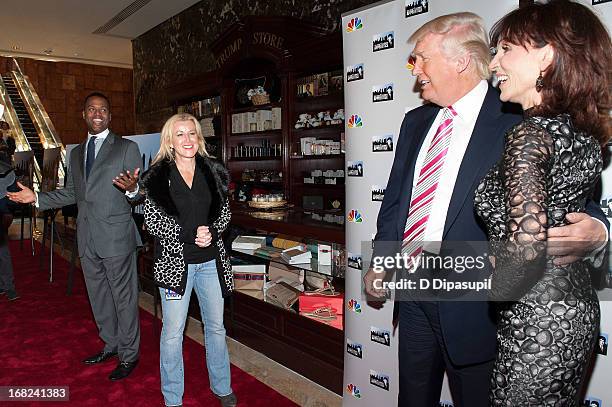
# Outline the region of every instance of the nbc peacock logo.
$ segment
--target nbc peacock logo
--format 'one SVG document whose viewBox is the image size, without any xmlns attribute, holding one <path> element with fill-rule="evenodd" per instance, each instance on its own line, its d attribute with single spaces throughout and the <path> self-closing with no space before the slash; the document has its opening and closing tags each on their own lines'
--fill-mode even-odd
<svg viewBox="0 0 612 407">
<path fill-rule="evenodd" d="M 348 22 L 346 30 L 349 33 L 363 28 L 363 24 L 361 19 L 358 17 L 354 17 Z"/>
<path fill-rule="evenodd" d="M 357 223 L 361 223 L 363 222 L 363 218 L 361 213 L 358 210 L 354 209 L 353 209 L 349 212 L 348 217 L 348 221 L 350 222 Z"/>
<path fill-rule="evenodd" d="M 346 392 L 354 397 L 358 399 L 361 398 L 361 394 L 360 390 L 355 384 L 351 383 L 349 383 L 346 387 Z"/>
<path fill-rule="evenodd" d="M 356 115 L 351 115 L 348 121 L 348 128 L 356 128 L 361 127 L 363 126 L 363 122 L 361 117 L 359 115 L 355 114 Z"/>
<path fill-rule="evenodd" d="M 353 299 L 351 299 L 347 304 L 349 310 L 352 311 L 356 313 L 361 313 L 362 311 L 361 305 L 360 304 L 357 300 Z"/>
</svg>

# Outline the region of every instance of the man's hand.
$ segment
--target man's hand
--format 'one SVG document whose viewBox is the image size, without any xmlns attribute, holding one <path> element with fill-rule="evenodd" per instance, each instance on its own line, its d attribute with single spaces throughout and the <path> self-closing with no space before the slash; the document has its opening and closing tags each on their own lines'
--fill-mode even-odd
<svg viewBox="0 0 612 407">
<path fill-rule="evenodd" d="M 382 282 L 386 274 L 384 271 L 380 272 L 375 272 L 371 267 L 364 276 L 363 281 L 366 294 L 367 294 L 376 298 L 385 298 L 386 294 L 386 290 L 382 289 Z M 376 280 L 376 288 L 374 283 Z"/>
<path fill-rule="evenodd" d="M 210 229 L 206 226 L 200 226 L 197 228 L 196 235 L 195 244 L 200 247 L 203 248 L 207 247 L 211 244 L 212 240 L 212 235 L 209 230 Z"/>
<path fill-rule="evenodd" d="M 113 184 L 125 191 L 130 192 L 135 192 L 136 188 L 138 182 L 140 169 L 136 168 L 134 171 L 133 176 L 128 169 L 125 174 L 121 173 L 113 179 Z"/>
<path fill-rule="evenodd" d="M 17 192 L 7 192 L 7 196 L 10 200 L 14 202 L 27 204 L 28 203 L 34 203 L 36 200 L 36 196 L 34 192 L 30 189 L 19 182 L 17 182 L 17 185 L 21 190 Z"/>
<path fill-rule="evenodd" d="M 548 242 L 547 255 L 556 256 L 553 263 L 560 266 L 570 264 L 587 256 L 594 250 L 600 247 L 606 240 L 607 234 L 607 230 L 601 223 L 585 213 L 570 213 L 565 216 L 569 224 L 565 226 L 548 228 Z"/>
</svg>

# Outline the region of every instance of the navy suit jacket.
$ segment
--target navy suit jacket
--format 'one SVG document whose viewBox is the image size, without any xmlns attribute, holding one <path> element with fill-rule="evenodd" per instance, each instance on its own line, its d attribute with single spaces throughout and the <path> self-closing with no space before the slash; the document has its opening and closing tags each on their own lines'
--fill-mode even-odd
<svg viewBox="0 0 612 407">
<path fill-rule="evenodd" d="M 501 104 L 497 90 L 489 87 L 460 167 L 447 213 L 443 234 L 443 241 L 488 241 L 487 235 L 474 210 L 474 197 L 476 187 L 489 170 L 500 160 L 504 146 L 504 136 L 507 130 L 522 120 L 522 115 L 507 111 L 508 106 Z M 440 109 L 434 105 L 424 105 L 407 113 L 402 123 L 394 161 L 377 221 L 376 242 L 401 242 L 407 218 L 412 190 L 415 163 L 422 144 Z M 494 304 L 487 301 L 440 301 L 439 306 L 439 317 L 449 357 L 454 364 L 464 365 L 482 362 L 493 359 L 496 353 L 495 316 Z M 589 214 L 607 223 L 604 215 L 599 206 L 591 201 L 588 207 Z"/>
</svg>

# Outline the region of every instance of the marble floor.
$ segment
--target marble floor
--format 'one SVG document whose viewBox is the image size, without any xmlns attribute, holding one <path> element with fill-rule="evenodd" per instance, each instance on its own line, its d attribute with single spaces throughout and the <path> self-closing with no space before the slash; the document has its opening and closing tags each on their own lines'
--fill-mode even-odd
<svg viewBox="0 0 612 407">
<path fill-rule="evenodd" d="M 342 405 L 342 397 L 330 391 L 276 362 L 238 342 L 228 337 L 228 345 L 231 363 L 248 373 L 301 406 L 308 407 L 338 407 Z M 203 343 L 202 322 L 190 317 L 186 329 L 186 335 L 199 343 Z M 142 309 L 150 313 L 153 319 L 153 297 L 143 291 L 140 296 L 140 305 Z M 21 235 L 19 220 L 13 222 L 9 230 L 9 239 L 19 239 Z M 59 243 L 55 243 L 55 252 L 65 258 L 70 259 L 70 245 L 62 247 Z M 25 230 L 25 239 L 29 237 L 29 225 L 26 219 Z M 57 224 L 60 229 L 64 227 L 63 219 L 58 216 Z M 39 218 L 36 223 L 36 230 L 42 230 L 42 222 Z M 35 232 L 34 237 L 40 241 L 40 234 Z M 74 223 L 68 223 L 67 227 L 74 228 Z M 157 316 L 161 317 L 161 310 L 158 308 Z M 26 241 L 23 246 L 28 247 Z"/>
</svg>

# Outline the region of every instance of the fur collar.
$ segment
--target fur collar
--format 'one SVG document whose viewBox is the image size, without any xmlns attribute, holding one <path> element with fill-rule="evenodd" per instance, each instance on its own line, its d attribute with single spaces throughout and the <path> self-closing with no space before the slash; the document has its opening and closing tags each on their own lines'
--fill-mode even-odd
<svg viewBox="0 0 612 407">
<path fill-rule="evenodd" d="M 171 166 L 175 165 L 173 161 L 169 160 L 162 160 L 152 165 L 141 177 L 141 184 L 148 196 L 155 204 L 163 209 L 169 216 L 178 216 L 178 211 L 171 197 L 169 179 Z M 218 218 L 228 193 L 229 175 L 223 164 L 217 160 L 202 156 L 198 154 L 196 157 L 196 166 L 204 175 L 212 195 L 212 200 L 210 212 L 210 217 L 211 221 Z"/>
</svg>

